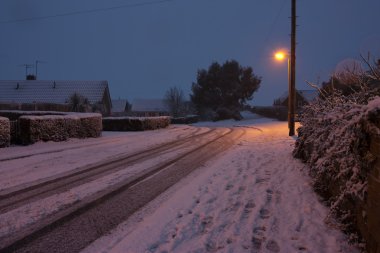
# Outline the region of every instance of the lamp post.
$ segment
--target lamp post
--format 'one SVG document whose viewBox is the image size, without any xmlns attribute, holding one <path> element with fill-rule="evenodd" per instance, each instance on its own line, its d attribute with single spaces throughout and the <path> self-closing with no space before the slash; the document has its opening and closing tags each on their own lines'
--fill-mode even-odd
<svg viewBox="0 0 380 253">
<path fill-rule="evenodd" d="M 286 56 L 288 59 L 288 80 L 289 84 L 288 105 L 288 118 L 289 132 L 289 136 L 295 136 L 295 121 L 296 95 L 295 84 L 296 62 L 296 17 L 297 19 L 296 12 L 296 0 L 291 0 L 291 46 L 290 55 L 280 52 L 275 54 L 275 58 L 278 60 L 283 60 Z"/>
<path fill-rule="evenodd" d="M 289 136 L 294 136 L 295 134 L 295 119 L 296 97 L 295 83 L 296 75 L 296 21 L 296 0 L 292 0 L 291 3 L 291 49 L 289 65 L 291 67 L 288 67 L 289 71 L 289 111 L 288 109 L 289 115 L 288 117 L 289 121 Z"/>
<path fill-rule="evenodd" d="M 291 79 L 291 59 L 289 56 L 289 54 L 281 51 L 277 52 L 276 52 L 274 56 L 276 60 L 281 61 L 287 60 L 288 68 L 288 120 L 289 136 L 294 136 L 295 134 L 295 88 Z"/>
</svg>

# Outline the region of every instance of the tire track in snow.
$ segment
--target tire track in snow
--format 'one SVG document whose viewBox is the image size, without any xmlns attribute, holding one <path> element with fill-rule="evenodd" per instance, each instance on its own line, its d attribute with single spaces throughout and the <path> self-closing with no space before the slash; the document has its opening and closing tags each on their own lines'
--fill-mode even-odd
<svg viewBox="0 0 380 253">
<path fill-rule="evenodd" d="M 49 249 L 56 252 L 76 252 L 101 235 L 105 233 L 156 196 L 165 190 L 181 178 L 197 168 L 207 160 L 230 147 L 242 134 L 242 131 L 237 131 L 233 130 L 223 134 L 201 145 L 165 164 L 154 169 L 154 173 L 137 178 L 131 181 L 121 183 L 105 195 L 96 198 L 92 197 L 91 201 L 80 204 L 80 208 L 67 211 L 64 216 L 40 229 L 25 238 L 15 242 L 10 246 L 4 249 L 0 250 L 2 252 L 24 252 L 33 251 L 38 249 L 43 251 Z M 83 237 L 78 241 L 74 240 L 80 237 Z"/>
<path fill-rule="evenodd" d="M 189 136 L 156 146 L 131 154 L 123 155 L 108 159 L 92 165 L 74 169 L 68 172 L 59 174 L 49 178 L 45 178 L 36 182 L 31 182 L 27 184 L 17 186 L 0 191 L 0 214 L 30 202 L 69 190 L 69 189 L 84 183 L 95 180 L 100 177 L 119 171 L 132 164 L 143 161 L 159 154 L 163 154 L 179 148 L 184 145 L 189 145 L 199 138 L 214 134 L 218 129 L 212 129 L 197 135 L 198 130 Z"/>
</svg>

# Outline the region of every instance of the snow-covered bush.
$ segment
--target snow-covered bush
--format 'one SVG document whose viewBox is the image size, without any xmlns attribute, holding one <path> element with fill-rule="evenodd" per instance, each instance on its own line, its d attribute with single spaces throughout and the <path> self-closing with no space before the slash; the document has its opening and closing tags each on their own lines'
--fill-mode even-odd
<svg viewBox="0 0 380 253">
<path fill-rule="evenodd" d="M 22 144 L 30 144 L 39 141 L 63 141 L 72 138 L 80 138 L 97 137 L 101 136 L 102 126 L 102 118 L 101 114 L 95 113 L 70 113 L 65 115 L 60 115 L 26 116 L 22 116 L 18 119 L 19 129 L 19 139 Z"/>
<path fill-rule="evenodd" d="M 103 118 L 103 130 L 108 131 L 137 131 L 152 130 L 166 127 L 170 125 L 170 117 L 166 116 L 161 116 L 159 117 L 109 117 Z"/>
<path fill-rule="evenodd" d="M 197 123 L 199 120 L 199 115 L 187 115 L 183 117 L 179 117 L 171 118 L 171 124 L 188 124 Z"/>
<path fill-rule="evenodd" d="M 313 103 L 304 107 L 300 120 L 299 137 L 293 152 L 294 156 L 301 159 L 310 166 L 310 173 L 314 180 L 314 189 L 324 197 L 331 208 L 331 215 L 335 216 L 341 224 L 343 230 L 350 233 L 352 241 L 358 239 L 356 235 L 351 233 L 357 231 L 357 214 L 359 206 L 366 200 L 368 175 L 373 165 L 375 158 L 369 151 L 369 142 L 372 135 L 380 135 L 379 127 L 375 123 L 380 119 L 380 104 L 379 89 L 370 89 L 363 86 L 360 91 L 355 92 L 347 96 L 342 95 L 338 90 L 330 94 L 323 94 Z"/>
<path fill-rule="evenodd" d="M 10 123 L 8 118 L 0 117 L 0 148 L 9 146 L 10 142 Z"/>
</svg>

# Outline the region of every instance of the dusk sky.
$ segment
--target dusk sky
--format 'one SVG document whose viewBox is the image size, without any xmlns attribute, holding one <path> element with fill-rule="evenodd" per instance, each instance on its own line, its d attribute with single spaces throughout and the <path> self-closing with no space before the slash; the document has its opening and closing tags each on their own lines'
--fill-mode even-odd
<svg viewBox="0 0 380 253">
<path fill-rule="evenodd" d="M 107 0 L 70 0 L 62 1 L 40 0 L 0 0 L 0 80 L 17 80 L 25 78 L 25 69 L 21 64 L 34 64 L 36 60 L 45 62 L 38 64 L 38 80 L 108 80 L 112 98 L 126 98 L 131 101 L 136 98 L 163 98 L 166 90 L 170 87 L 176 86 L 182 88 L 187 96 L 190 92 L 191 85 L 196 79 L 197 69 L 206 68 L 214 61 L 221 63 L 234 58 L 243 66 L 251 66 L 255 74 L 262 77 L 261 87 L 254 97 L 252 103 L 256 105 L 269 105 L 287 89 L 287 64 L 274 61 L 272 55 L 279 48 L 288 49 L 290 44 L 290 0 Z M 360 53 L 367 55 L 370 50 L 372 57 L 380 57 L 380 0 L 298 0 L 297 5 L 298 22 L 297 39 L 297 75 L 296 86 L 300 89 L 310 89 L 304 82 L 308 80 L 317 83 L 326 80 L 340 64 L 348 59 L 360 59 Z M 29 73 L 34 73 L 35 69 L 30 69 Z"/>
</svg>

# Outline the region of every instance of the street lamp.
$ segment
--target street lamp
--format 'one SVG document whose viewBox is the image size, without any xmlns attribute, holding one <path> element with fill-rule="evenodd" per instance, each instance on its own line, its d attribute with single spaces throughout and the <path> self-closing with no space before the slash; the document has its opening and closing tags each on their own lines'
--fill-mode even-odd
<svg viewBox="0 0 380 253">
<path fill-rule="evenodd" d="M 275 59 L 278 61 L 283 61 L 287 58 L 288 66 L 288 120 L 289 136 L 294 136 L 295 134 L 295 88 L 292 81 L 291 80 L 291 59 L 289 56 L 289 54 L 282 51 L 279 51 L 274 54 Z"/>
<path fill-rule="evenodd" d="M 288 58 L 286 53 L 285 53 L 281 51 L 277 52 L 276 51 L 275 56 L 274 54 L 276 60 L 281 61 L 282 61 L 286 58 Z"/>
</svg>

